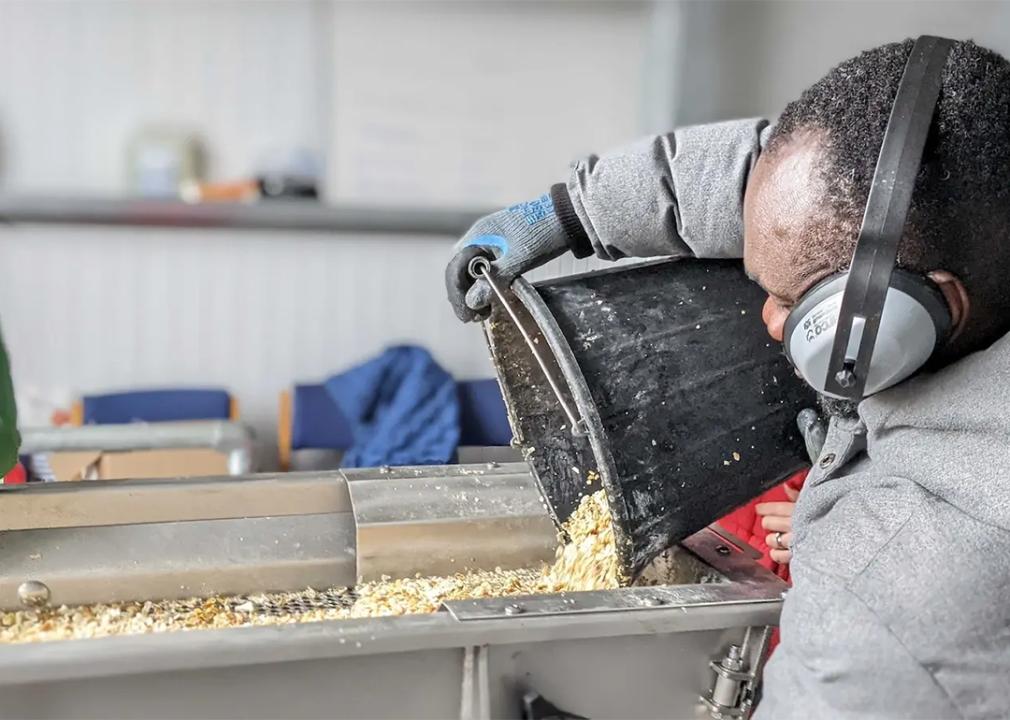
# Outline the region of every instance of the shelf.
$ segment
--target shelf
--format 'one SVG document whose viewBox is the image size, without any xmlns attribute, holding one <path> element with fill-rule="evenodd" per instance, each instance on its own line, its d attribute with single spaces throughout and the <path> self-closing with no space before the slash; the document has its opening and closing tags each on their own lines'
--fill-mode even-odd
<svg viewBox="0 0 1010 720">
<path fill-rule="evenodd" d="M 107 225 L 305 231 L 342 233 L 368 233 L 459 236 L 463 234 L 476 219 L 489 211 L 456 209 L 327 205 L 311 201 L 287 200 L 267 200 L 255 204 L 235 203 L 191 204 L 169 200 L 120 199 L 91 197 L 0 196 L 0 221 L 10 223 Z"/>
</svg>

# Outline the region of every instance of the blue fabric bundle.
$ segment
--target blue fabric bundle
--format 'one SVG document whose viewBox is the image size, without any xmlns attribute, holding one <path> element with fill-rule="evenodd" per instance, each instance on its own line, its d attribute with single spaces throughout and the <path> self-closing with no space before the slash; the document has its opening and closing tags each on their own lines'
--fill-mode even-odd
<svg viewBox="0 0 1010 720">
<path fill-rule="evenodd" d="M 354 442 L 343 458 L 342 466 L 346 468 L 409 465 L 445 464 L 453 459 L 460 439 L 460 409 L 456 383 L 451 376 L 438 365 L 427 350 L 414 346 L 396 346 L 388 349 L 379 356 L 327 380 L 324 387 L 350 424 Z"/>
</svg>

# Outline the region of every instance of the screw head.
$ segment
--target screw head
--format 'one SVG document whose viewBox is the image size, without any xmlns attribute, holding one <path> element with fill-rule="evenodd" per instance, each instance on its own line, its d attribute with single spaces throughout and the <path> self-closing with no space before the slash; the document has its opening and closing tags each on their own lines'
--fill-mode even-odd
<svg viewBox="0 0 1010 720">
<path fill-rule="evenodd" d="M 839 386 L 846 389 L 854 386 L 856 382 L 856 377 L 854 372 L 850 369 L 846 368 L 835 374 L 835 379 Z"/>
<path fill-rule="evenodd" d="M 35 580 L 24 581 L 18 588 L 17 592 L 19 599 L 23 605 L 30 607 L 41 607 L 46 605 L 51 597 L 50 589 L 42 582 Z"/>
<path fill-rule="evenodd" d="M 513 616 L 521 614 L 525 612 L 525 608 L 518 604 L 513 603 L 505 607 L 504 612 L 506 615 Z"/>
</svg>

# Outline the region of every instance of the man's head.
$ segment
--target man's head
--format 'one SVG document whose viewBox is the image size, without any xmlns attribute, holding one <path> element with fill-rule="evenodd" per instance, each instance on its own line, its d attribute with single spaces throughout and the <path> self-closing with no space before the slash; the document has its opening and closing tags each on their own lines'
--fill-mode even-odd
<svg viewBox="0 0 1010 720">
<path fill-rule="evenodd" d="M 786 107 L 749 179 L 745 199 L 745 260 L 749 271 L 769 293 L 763 316 L 772 336 L 780 340 L 788 311 L 804 292 L 825 277 L 849 267 L 889 114 L 913 40 L 873 49 L 841 64 Z M 954 333 L 939 358 L 945 363 L 987 345 L 1010 330 L 1010 294 L 1005 287 L 1010 266 L 1010 63 L 1000 56 L 970 42 L 955 43 L 943 73 L 943 80 L 898 256 L 898 266 L 931 278 L 942 292 L 950 310 Z"/>
</svg>

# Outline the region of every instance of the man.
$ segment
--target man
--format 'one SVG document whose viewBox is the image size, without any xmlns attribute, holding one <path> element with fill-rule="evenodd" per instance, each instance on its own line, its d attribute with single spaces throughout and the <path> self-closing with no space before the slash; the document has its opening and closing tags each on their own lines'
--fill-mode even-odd
<svg viewBox="0 0 1010 720">
<path fill-rule="evenodd" d="M 1010 710 L 1010 336 L 1010 292 L 1006 287 L 1010 247 L 1010 65 L 1003 57 L 969 42 L 957 42 L 949 56 L 898 256 L 898 266 L 930 278 L 941 292 L 952 319 L 952 333 L 931 368 L 858 404 L 824 403 L 833 416 L 824 447 L 800 494 L 792 523 L 791 570 L 794 583 L 782 613 L 782 642 L 767 668 L 759 717 L 1005 717 Z M 769 294 L 762 316 L 772 336 L 781 341 L 788 310 L 810 286 L 849 264 L 889 113 L 912 41 L 879 47 L 841 64 L 787 107 L 774 129 L 759 121 L 741 121 L 683 129 L 576 165 L 568 182 L 534 204 L 518 205 L 479 221 L 461 243 L 446 276 L 451 301 L 461 319 L 476 319 L 486 312 L 488 290 L 467 280 L 461 265 L 481 247 L 495 248 L 498 274 L 510 278 L 568 250 L 607 257 L 694 254 L 701 257 L 743 256 L 749 273 Z"/>
</svg>

